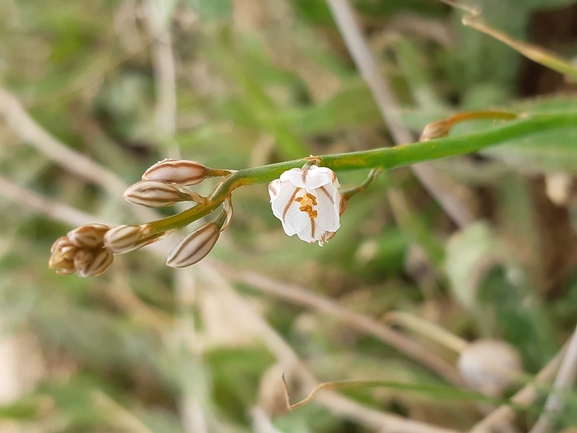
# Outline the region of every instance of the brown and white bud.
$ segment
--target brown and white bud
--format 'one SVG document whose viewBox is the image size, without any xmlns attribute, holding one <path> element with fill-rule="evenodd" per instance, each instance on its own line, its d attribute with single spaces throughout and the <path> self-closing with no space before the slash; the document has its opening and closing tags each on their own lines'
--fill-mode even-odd
<svg viewBox="0 0 577 433">
<path fill-rule="evenodd" d="M 74 246 L 70 241 L 70 240 L 67 236 L 63 236 L 54 241 L 54 242 L 50 250 L 51 254 L 53 254 L 58 251 L 62 249 L 62 248 Z"/>
<path fill-rule="evenodd" d="M 75 254 L 74 257 L 74 264 L 76 268 L 81 268 L 85 266 L 94 260 L 94 252 L 90 250 L 84 249 L 78 249 Z"/>
<path fill-rule="evenodd" d="M 143 236 L 142 231 L 142 227 L 137 225 L 120 225 L 109 230 L 104 236 L 103 241 L 105 248 L 112 253 L 119 254 L 127 253 L 141 247 L 140 242 Z"/>
<path fill-rule="evenodd" d="M 113 228 L 108 231 L 104 237 L 103 242 L 105 248 L 112 253 L 117 254 L 122 254 L 134 251 L 155 242 L 160 239 L 165 235 L 165 231 L 151 235 L 149 225 L 122 225 Z"/>
<path fill-rule="evenodd" d="M 103 235 L 109 230 L 110 227 L 102 224 L 92 224 L 88 225 L 82 226 L 68 232 L 67 237 L 71 243 L 80 248 L 92 249 L 102 244 Z"/>
<path fill-rule="evenodd" d="M 517 381 L 523 370 L 522 362 L 519 354 L 516 349 L 504 341 L 492 339 L 480 339 L 470 344 L 462 350 L 458 362 L 458 369 L 462 378 L 469 387 L 485 395 L 494 397 L 501 396 L 505 390 Z"/>
<path fill-rule="evenodd" d="M 77 274 L 82 277 L 98 276 L 105 272 L 108 267 L 110 266 L 113 261 L 113 254 L 106 249 L 105 248 L 101 248 L 94 253 L 91 260 L 77 267 Z"/>
<path fill-rule="evenodd" d="M 452 126 L 452 123 L 445 119 L 427 124 L 424 129 L 420 137 L 419 142 L 425 142 L 433 139 L 440 138 L 448 136 Z"/>
<path fill-rule="evenodd" d="M 58 274 L 66 275 L 74 273 L 76 269 L 74 262 L 75 256 L 79 248 L 69 243 L 67 237 L 60 237 L 53 245 L 51 249 L 52 254 L 49 260 L 49 268 L 55 269 Z"/>
<path fill-rule="evenodd" d="M 142 180 L 158 181 L 168 183 L 173 183 L 184 186 L 188 186 L 197 184 L 203 181 L 206 177 L 206 168 L 201 164 L 195 161 L 183 160 L 166 159 L 155 164 L 146 170 L 142 177 Z"/>
<path fill-rule="evenodd" d="M 216 223 L 212 222 L 202 226 L 194 232 L 183 238 L 177 246 L 173 250 L 167 260 L 166 265 L 175 268 L 182 268 L 190 266 L 202 260 L 212 250 L 220 235 L 220 228 Z"/>
<path fill-rule="evenodd" d="M 125 192 L 123 198 L 133 204 L 154 208 L 172 205 L 182 200 L 190 200 L 189 196 L 178 189 L 175 185 L 155 180 L 144 180 L 136 183 L 130 186 Z"/>
</svg>

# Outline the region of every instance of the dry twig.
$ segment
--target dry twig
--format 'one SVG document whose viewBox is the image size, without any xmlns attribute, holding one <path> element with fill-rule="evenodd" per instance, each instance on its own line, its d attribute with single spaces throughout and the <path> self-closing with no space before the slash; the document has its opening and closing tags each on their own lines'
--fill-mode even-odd
<svg viewBox="0 0 577 433">
<path fill-rule="evenodd" d="M 50 134 L 33 120 L 17 98 L 5 89 L 0 88 L 0 113 L 6 120 L 11 129 L 24 141 L 35 147 L 38 151 L 79 177 L 101 186 L 112 195 L 120 198 L 127 186 L 112 172 L 70 148 Z"/>
</svg>

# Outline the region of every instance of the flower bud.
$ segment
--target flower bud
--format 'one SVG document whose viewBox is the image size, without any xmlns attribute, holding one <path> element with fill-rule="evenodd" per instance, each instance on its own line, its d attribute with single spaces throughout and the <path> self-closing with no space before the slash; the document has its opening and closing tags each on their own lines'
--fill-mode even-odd
<svg viewBox="0 0 577 433">
<path fill-rule="evenodd" d="M 172 205 L 180 201 L 189 199 L 188 195 L 180 191 L 176 186 L 156 180 L 144 180 L 136 183 L 130 186 L 123 195 L 124 199 L 133 204 L 149 207 L 160 207 Z"/>
<path fill-rule="evenodd" d="M 166 265 L 175 268 L 182 268 L 190 266 L 202 260 L 212 250 L 220 235 L 220 231 L 219 226 L 213 222 L 202 226 L 194 232 L 185 237 L 181 241 L 173 250 L 167 260 Z"/>
<path fill-rule="evenodd" d="M 515 348 L 502 340 L 480 339 L 470 344 L 462 350 L 458 362 L 458 369 L 465 383 L 471 388 L 487 396 L 500 396 L 510 386 L 517 380 L 523 369 L 521 360 L 519 355 Z"/>
<path fill-rule="evenodd" d="M 440 138 L 448 136 L 452 126 L 452 123 L 445 119 L 427 124 L 424 129 L 420 137 L 419 142 L 425 142 L 433 139 Z"/>
<path fill-rule="evenodd" d="M 148 225 L 123 225 L 112 228 L 108 231 L 104 237 L 103 242 L 105 248 L 110 252 L 114 254 L 122 254 L 137 250 L 145 246 L 155 242 L 163 237 L 166 232 L 162 232 L 153 234 L 149 234 L 150 230 Z"/>
<path fill-rule="evenodd" d="M 77 267 L 77 272 L 79 276 L 83 277 L 96 276 L 100 275 L 105 272 L 108 267 L 109 267 L 113 260 L 113 254 L 106 249 L 102 248 L 93 255 L 92 260 L 85 263 Z"/>
<path fill-rule="evenodd" d="M 108 226 L 101 224 L 92 224 L 88 225 L 82 226 L 68 232 L 67 237 L 72 244 L 80 248 L 92 249 L 101 244 L 104 234 L 109 230 Z"/>
<path fill-rule="evenodd" d="M 74 262 L 74 259 L 77 252 L 78 248 L 66 242 L 68 238 L 62 237 L 57 240 L 53 245 L 52 250 L 52 254 L 49 260 L 49 268 L 55 269 L 57 273 L 65 275 L 74 273 L 76 269 Z"/>
<path fill-rule="evenodd" d="M 141 226 L 135 225 L 120 225 L 109 230 L 105 235 L 103 241 L 105 248 L 112 253 L 121 254 L 129 252 L 139 248 L 141 246 L 139 242 L 141 240 L 142 236 Z"/>
<path fill-rule="evenodd" d="M 84 249 L 81 249 L 77 250 L 74 256 L 74 266 L 77 268 L 81 268 L 94 260 L 94 254 L 92 251 Z"/>
<path fill-rule="evenodd" d="M 203 181 L 206 176 L 206 168 L 202 165 L 196 162 L 187 160 L 182 160 L 166 159 L 155 164 L 145 171 L 142 177 L 142 180 L 158 181 L 162 182 L 178 184 L 184 186 L 188 186 L 197 184 Z"/>
<path fill-rule="evenodd" d="M 67 236 L 63 236 L 54 241 L 54 242 L 50 250 L 51 254 L 53 254 L 58 251 L 65 247 L 70 246 L 74 246 L 70 241 L 70 240 Z"/>
</svg>

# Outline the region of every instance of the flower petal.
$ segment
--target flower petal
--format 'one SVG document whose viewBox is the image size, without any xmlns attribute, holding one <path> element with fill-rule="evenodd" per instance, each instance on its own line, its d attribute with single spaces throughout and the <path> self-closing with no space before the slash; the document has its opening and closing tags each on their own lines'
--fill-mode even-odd
<svg viewBox="0 0 577 433">
<path fill-rule="evenodd" d="M 292 169 L 281 174 L 280 179 L 272 181 L 269 185 L 269 191 L 273 213 L 282 223 L 284 231 L 290 236 L 297 234 L 301 240 L 311 243 L 318 241 L 320 245 L 326 243 L 340 227 L 340 215 L 341 199 L 338 191 L 339 183 L 334 173 L 329 168 L 313 166 L 302 169 Z"/>
<path fill-rule="evenodd" d="M 281 175 L 281 181 L 288 181 L 294 185 L 301 188 L 317 188 L 324 185 L 334 183 L 336 188 L 340 186 L 333 171 L 325 167 L 320 167 L 313 165 L 308 169 L 299 169 L 297 168 L 289 170 Z"/>
<path fill-rule="evenodd" d="M 326 231 L 319 227 L 315 220 L 310 221 L 310 225 L 301 231 L 296 234 L 302 240 L 311 244 L 323 238 L 326 232 Z"/>
<path fill-rule="evenodd" d="M 271 205 L 274 215 L 278 218 L 283 220 L 286 213 L 287 213 L 289 206 L 293 204 L 296 196 L 300 189 L 294 186 L 288 182 L 280 182 L 280 187 L 278 184 L 272 185 L 273 189 L 271 191 L 271 187 L 269 184 L 269 193 L 271 196 Z M 278 187 L 277 192 L 273 190 Z M 274 193 L 276 196 L 272 197 Z"/>
<path fill-rule="evenodd" d="M 271 203 L 277 199 L 281 189 L 282 183 L 280 179 L 275 179 L 269 183 L 268 188 Z"/>
<path fill-rule="evenodd" d="M 314 221 L 325 231 L 329 231 L 333 232 L 337 231 L 340 226 L 340 218 L 339 211 L 340 205 L 338 192 L 335 188 L 336 194 L 329 192 L 330 186 L 326 185 L 315 190 L 315 194 L 317 202 L 318 214 Z"/>
<path fill-rule="evenodd" d="M 307 213 L 303 212 L 299 210 L 300 205 L 295 201 L 293 199 L 293 203 L 289 206 L 288 210 L 284 216 L 281 220 L 283 228 L 287 235 L 292 236 L 307 229 L 310 233 L 311 219 Z"/>
</svg>

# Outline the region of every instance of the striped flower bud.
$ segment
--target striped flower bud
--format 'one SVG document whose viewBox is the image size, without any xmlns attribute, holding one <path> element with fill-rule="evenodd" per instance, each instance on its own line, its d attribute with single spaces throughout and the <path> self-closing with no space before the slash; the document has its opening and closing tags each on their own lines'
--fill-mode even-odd
<svg viewBox="0 0 577 433">
<path fill-rule="evenodd" d="M 445 119 L 427 124 L 424 129 L 419 139 L 419 142 L 424 142 L 429 141 L 433 139 L 440 138 L 448 136 L 449 133 L 453 124 L 446 119 Z"/>
<path fill-rule="evenodd" d="M 190 266 L 202 260 L 212 250 L 220 235 L 220 228 L 216 223 L 212 222 L 202 226 L 194 232 L 185 237 L 181 241 L 173 250 L 167 260 L 166 264 L 171 267 L 176 268 L 182 268 Z"/>
<path fill-rule="evenodd" d="M 116 254 L 122 254 L 137 250 L 158 240 L 166 233 L 162 232 L 151 235 L 147 233 L 148 227 L 147 225 L 122 225 L 113 228 L 108 231 L 103 239 L 104 247 L 110 252 Z"/>
<path fill-rule="evenodd" d="M 120 225 L 109 230 L 104 237 L 103 242 L 106 249 L 112 253 L 121 254 L 129 252 L 139 248 L 142 236 L 141 226 L 135 225 Z"/>
<path fill-rule="evenodd" d="M 71 247 L 75 246 L 70 242 L 68 236 L 62 236 L 55 241 L 51 247 L 50 252 L 53 254 L 61 250 L 66 247 Z"/>
<path fill-rule="evenodd" d="M 124 199 L 133 204 L 154 208 L 172 205 L 182 200 L 190 200 L 189 195 L 182 192 L 174 185 L 154 180 L 144 180 L 131 185 L 124 193 Z"/>
<path fill-rule="evenodd" d="M 92 249 L 102 244 L 103 235 L 111 228 L 102 224 L 91 224 L 89 225 L 81 226 L 67 233 L 67 237 L 72 244 L 80 248 Z"/>
<path fill-rule="evenodd" d="M 205 167 L 197 162 L 186 160 L 166 159 L 155 164 L 145 171 L 141 180 L 154 181 L 158 181 L 168 183 L 173 183 L 184 186 L 188 186 L 197 184 L 203 181 L 207 175 Z"/>
<path fill-rule="evenodd" d="M 49 261 L 49 268 L 55 269 L 58 274 L 66 275 L 74 273 L 76 271 L 76 267 L 74 263 L 74 258 L 79 248 L 70 243 L 67 237 L 60 237 L 53 245 L 51 249 L 52 254 Z"/>
<path fill-rule="evenodd" d="M 90 260 L 77 267 L 77 272 L 79 276 L 84 277 L 94 276 L 98 276 L 105 272 L 108 267 L 110 266 L 113 261 L 113 254 L 106 249 L 102 248 L 95 252 L 92 257 L 92 260 Z M 88 258 L 88 255 L 84 257 Z"/>
<path fill-rule="evenodd" d="M 85 266 L 94 260 L 94 252 L 89 250 L 84 249 L 80 249 L 78 250 L 77 250 L 74 256 L 74 264 L 77 269 L 81 268 Z"/>
</svg>

